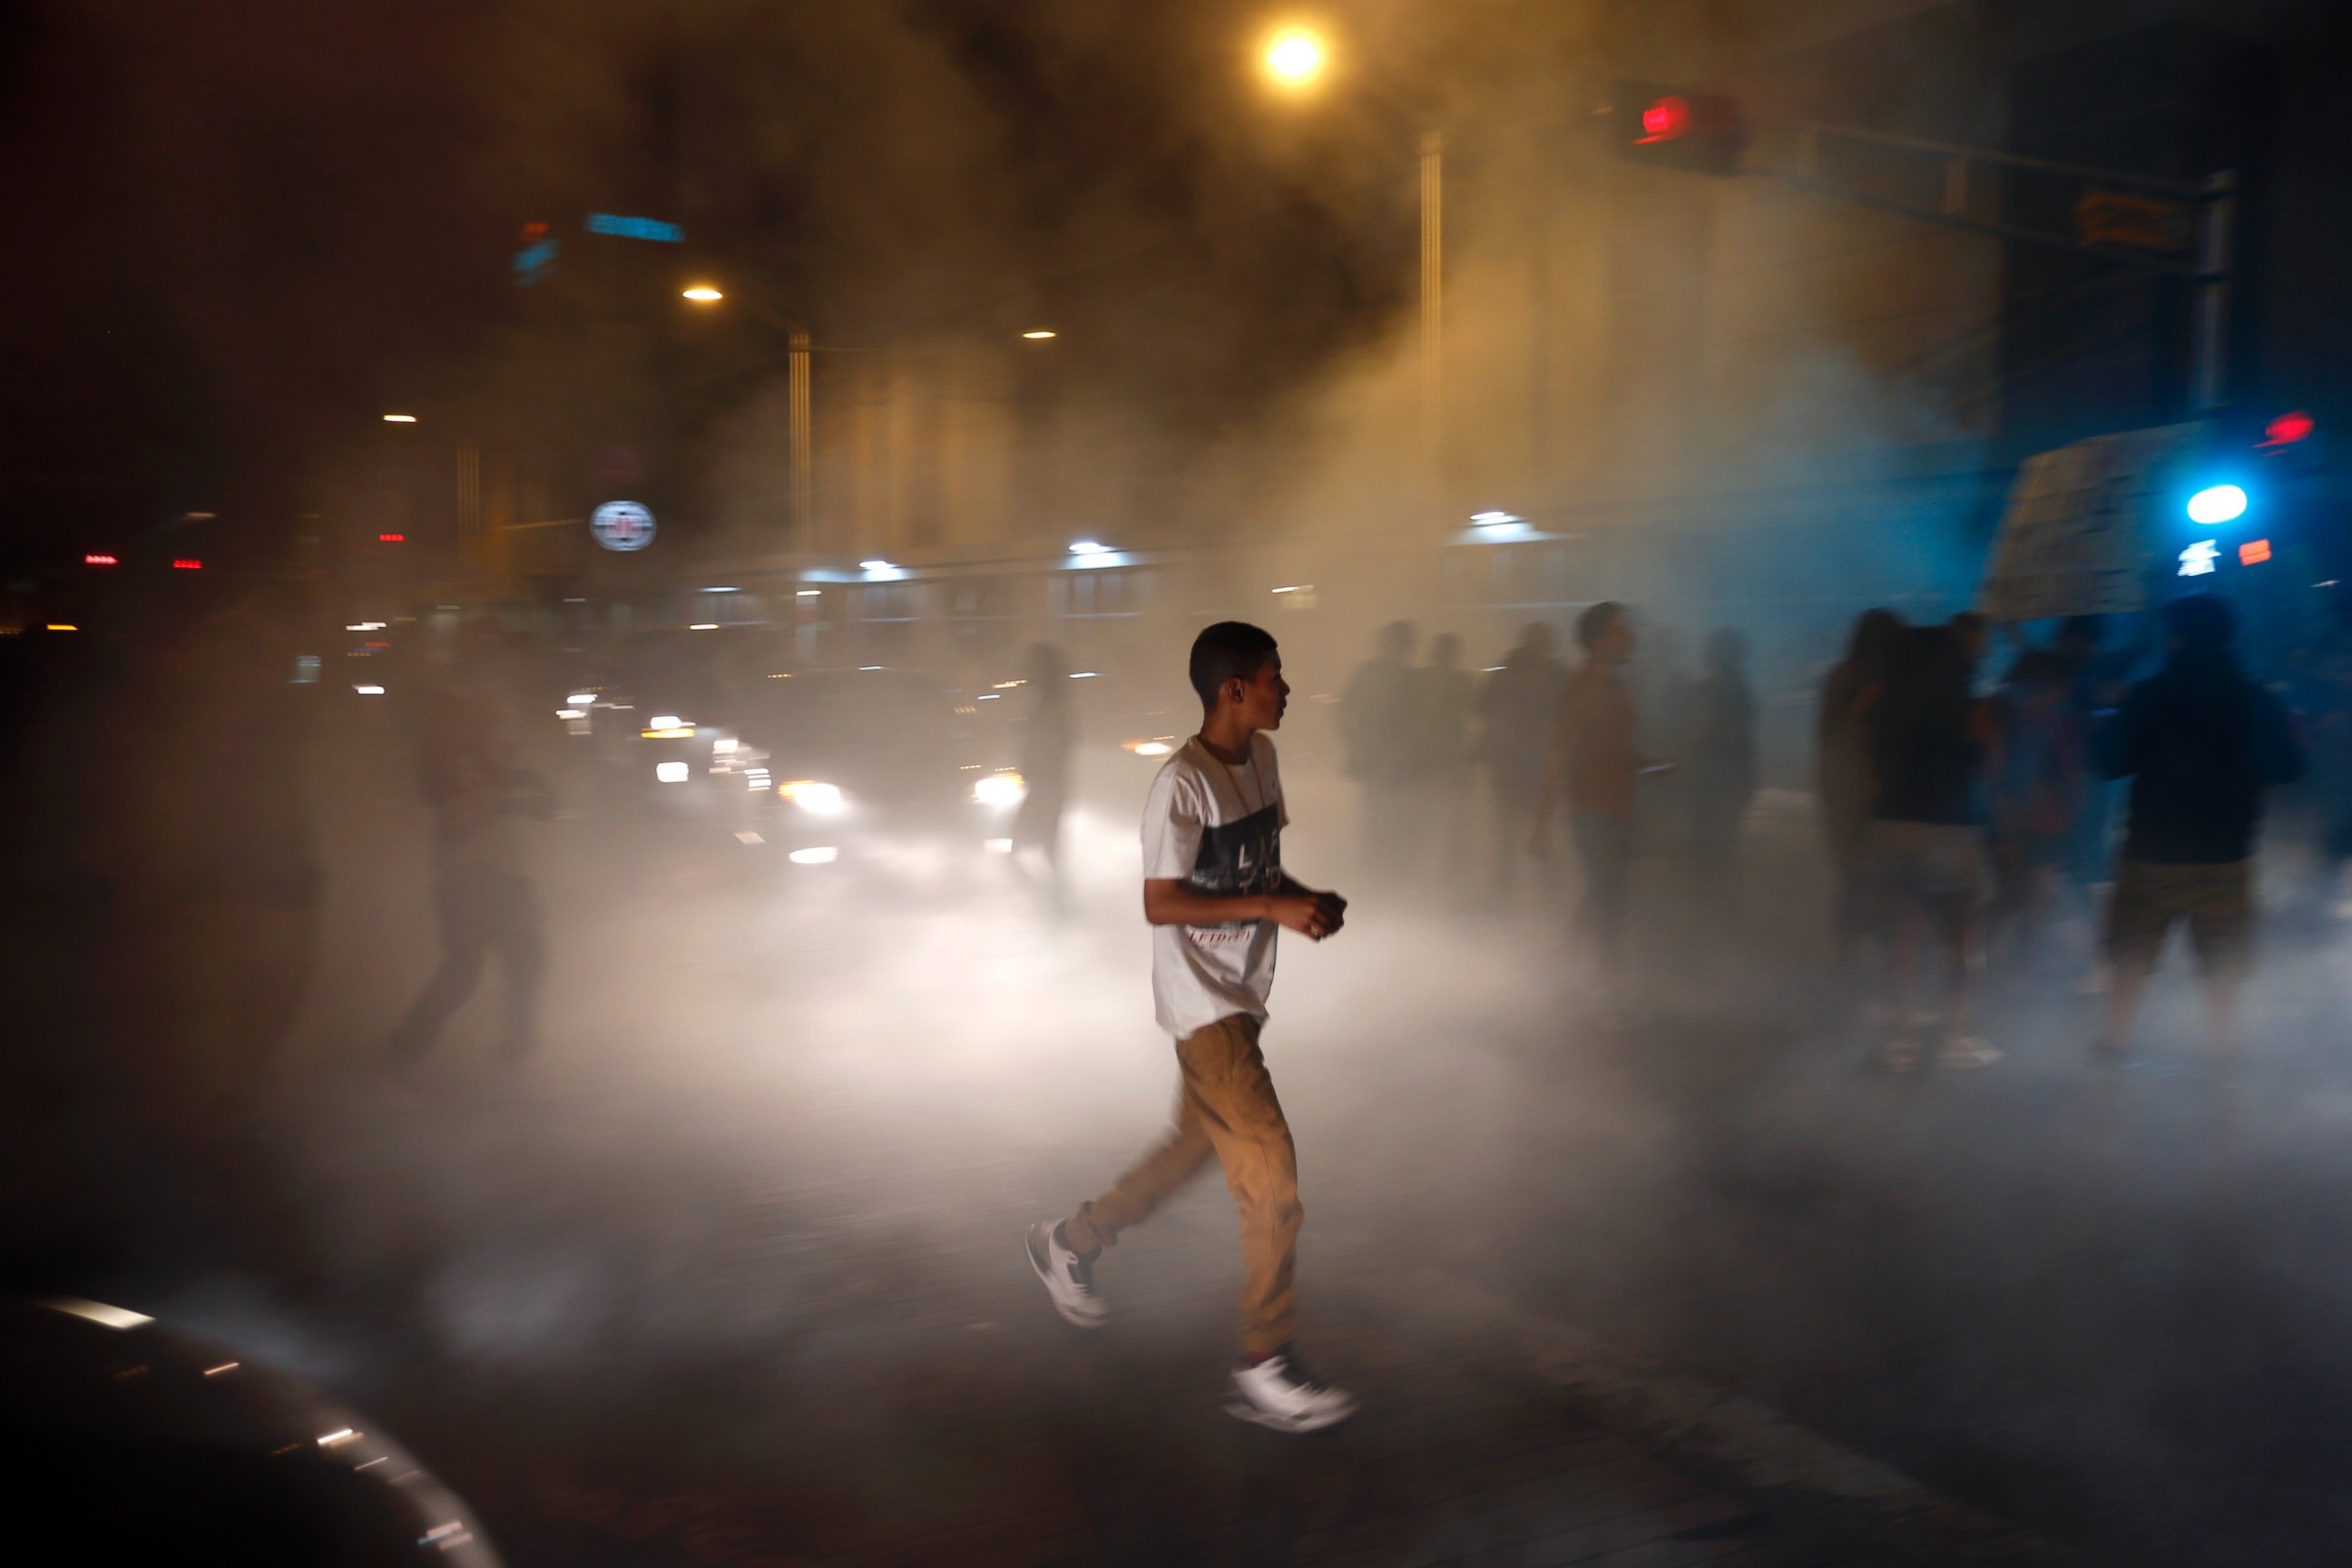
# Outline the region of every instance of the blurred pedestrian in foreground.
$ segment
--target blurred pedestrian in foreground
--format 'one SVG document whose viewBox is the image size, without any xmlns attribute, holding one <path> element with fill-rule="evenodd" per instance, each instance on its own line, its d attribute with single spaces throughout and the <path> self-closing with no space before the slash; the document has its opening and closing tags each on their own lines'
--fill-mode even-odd
<svg viewBox="0 0 2352 1568">
<path fill-rule="evenodd" d="M 1706 649 L 1706 673 L 1693 689 L 1690 738 L 1684 767 L 1690 819 L 1689 844 L 1694 881 L 1703 891 L 1724 892 L 1736 887 L 1739 836 L 1746 815 L 1757 794 L 1758 779 L 1754 696 L 1748 671 L 1748 646 L 1745 635 L 1733 628 L 1720 628 L 1711 635 Z"/>
<path fill-rule="evenodd" d="M 1855 618 L 1844 658 L 1831 670 L 1823 684 L 1815 735 L 1816 788 L 1833 877 L 1832 930 L 1839 963 L 1849 966 L 1868 926 L 1864 847 L 1875 791 L 1867 745 L 1867 718 L 1883 688 L 1891 657 L 1907 627 L 1893 611 L 1874 607 Z"/>
<path fill-rule="evenodd" d="M 1057 645 L 1042 641 L 1029 649 L 1015 762 L 1026 789 L 1011 826 L 1015 868 L 1029 852 L 1037 854 L 1045 866 L 1044 890 L 1048 906 L 1058 912 L 1066 903 L 1061 857 L 1061 818 L 1067 801 L 1073 732 L 1072 704 L 1066 659 Z"/>
<path fill-rule="evenodd" d="M 1482 726 L 1478 750 L 1486 766 L 1492 820 L 1492 889 L 1497 897 L 1512 892 L 1535 827 L 1534 816 L 1549 766 L 1552 728 L 1567 676 L 1554 654 L 1554 632 L 1549 624 L 1538 622 L 1525 626 L 1519 640 L 1477 693 L 1476 707 Z"/>
<path fill-rule="evenodd" d="M 2022 964 L 2044 961 L 2043 921 L 2061 872 L 2065 868 L 2088 789 L 2084 742 L 2070 698 L 2067 662 L 2055 649 L 2031 648 L 2021 655 L 1994 700 L 2000 769 L 1992 784 L 1993 840 L 2000 878 L 1994 917 L 1998 940 Z"/>
<path fill-rule="evenodd" d="M 502 963 L 505 984 L 499 1049 L 508 1065 L 520 1064 L 533 1047 L 545 948 L 541 910 L 526 866 L 517 820 L 526 815 L 544 820 L 553 815 L 553 798 L 542 782 L 513 765 L 507 715 L 494 695 L 489 668 L 498 658 L 495 631 L 473 625 L 460 629 L 460 668 L 426 681 L 416 700 L 414 737 L 421 791 L 435 817 L 431 851 L 442 954 L 439 965 L 384 1045 L 385 1059 L 398 1070 L 411 1067 L 433 1047 L 444 1025 L 478 990 L 488 956 L 495 951 Z"/>
<path fill-rule="evenodd" d="M 1461 668 L 1461 637 L 1445 632 L 1431 639 L 1428 662 L 1414 671 L 1412 721 L 1403 744 L 1412 760 L 1410 817 L 1416 838 L 1412 863 L 1420 879 L 1432 889 L 1461 889 L 1468 883 L 1471 731 L 1476 692 L 1471 675 Z"/>
<path fill-rule="evenodd" d="M 1175 1039 L 1181 1082 L 1175 1128 L 1110 1188 L 1062 1222 L 1039 1221 L 1027 1235 L 1027 1256 L 1064 1319 L 1081 1328 L 1098 1328 L 1108 1318 L 1091 1273 L 1098 1255 L 1216 1158 L 1239 1211 L 1244 1268 L 1244 1359 L 1234 1373 L 1233 1415 L 1288 1432 L 1329 1426 L 1353 1414 L 1355 1400 L 1310 1374 L 1295 1351 L 1294 1254 L 1300 1221 L 1295 1145 L 1258 1043 L 1275 969 L 1277 927 L 1319 941 L 1342 930 L 1347 900 L 1289 879 L 1281 864 L 1280 836 L 1288 820 L 1270 732 L 1281 724 L 1288 692 L 1275 639 L 1259 627 L 1227 621 L 1202 630 L 1191 649 L 1188 677 L 1204 706 L 1201 730 L 1162 765 L 1147 797 L 1142 826 L 1145 918 L 1153 929 L 1153 986 L 1158 1021 Z"/>
<path fill-rule="evenodd" d="M 2252 921 L 2251 864 L 2265 790 L 2300 778 L 2306 756 L 2280 703 L 2244 675 L 2234 648 L 2236 624 L 2229 604 L 2211 595 L 2175 600 L 2163 610 L 2170 657 L 2160 673 L 2134 686 L 2099 743 L 2101 769 L 2110 778 L 2131 778 L 2126 842 L 2108 910 L 2107 947 L 2115 975 L 2106 1024 L 2094 1048 L 2102 1058 L 2118 1057 L 2169 928 L 2186 922 L 2204 974 L 2210 1017 L 2210 1051 L 2224 1057 L 2237 1048 L 2237 997 L 2250 964 Z"/>
<path fill-rule="evenodd" d="M 1578 621 L 1578 637 L 1587 658 L 1566 685 L 1556 720 L 1552 760 L 1538 805 L 1530 848 L 1540 857 L 1548 855 L 1552 809 L 1564 792 L 1585 882 L 1576 922 L 1600 980 L 1610 984 L 1616 976 L 1629 910 L 1636 776 L 1646 771 L 1664 772 L 1669 764 L 1645 763 L 1639 747 L 1639 711 L 1624 670 L 1633 653 L 1636 635 L 1624 605 L 1606 601 L 1590 606 Z"/>
<path fill-rule="evenodd" d="M 1336 715 L 1345 749 L 1347 775 L 1358 784 L 1360 857 L 1366 869 L 1387 879 L 1405 868 L 1413 838 L 1410 782 L 1416 762 L 1401 738 L 1410 733 L 1414 710 L 1415 676 L 1411 662 L 1419 637 L 1410 620 L 1385 625 L 1376 636 L 1374 656 L 1353 673 Z"/>
<path fill-rule="evenodd" d="M 1913 989 L 1927 932 L 1933 926 L 1944 968 L 1948 1015 L 1940 1060 L 1945 1066 L 1974 1068 L 2000 1058 L 1977 1032 L 1975 1016 L 1981 909 L 1987 893 L 1986 847 L 1980 802 L 1990 735 L 1989 717 L 1970 694 L 1983 636 L 1981 620 L 1966 616 L 1948 626 L 1907 630 L 1889 660 L 1887 677 L 1869 715 L 1869 755 L 1875 787 L 1870 844 L 1871 875 L 1876 897 L 1884 900 L 1890 933 L 1885 1004 L 1893 1032 L 1885 1047 L 1885 1066 L 1901 1072 L 1919 1067 L 1932 1015 L 1914 1006 Z"/>
</svg>

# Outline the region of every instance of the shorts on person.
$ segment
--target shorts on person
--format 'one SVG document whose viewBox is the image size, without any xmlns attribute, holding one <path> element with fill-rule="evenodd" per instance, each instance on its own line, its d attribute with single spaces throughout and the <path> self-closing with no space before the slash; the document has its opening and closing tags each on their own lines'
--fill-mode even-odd
<svg viewBox="0 0 2352 1568">
<path fill-rule="evenodd" d="M 2164 863 L 2125 858 L 2120 862 L 2107 911 L 2106 943 L 2109 959 L 2118 970 L 2145 974 L 2155 968 L 2170 929 L 2177 923 L 2186 923 L 2200 966 L 2209 976 L 2226 979 L 2241 977 L 2251 965 L 2252 923 L 2250 865 L 2247 861 L 2219 863 Z"/>
<path fill-rule="evenodd" d="M 1873 881 L 1882 895 L 1938 900 L 1982 901 L 1988 889 L 1986 842 L 1984 831 L 1975 825 L 1880 820 L 1871 823 L 1866 851 Z"/>
</svg>

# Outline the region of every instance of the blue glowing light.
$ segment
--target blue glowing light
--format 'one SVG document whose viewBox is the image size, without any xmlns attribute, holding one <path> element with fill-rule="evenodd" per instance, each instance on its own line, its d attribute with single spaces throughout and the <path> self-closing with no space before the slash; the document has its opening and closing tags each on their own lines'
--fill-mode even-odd
<svg viewBox="0 0 2352 1568">
<path fill-rule="evenodd" d="M 675 224 L 649 218 L 606 214 L 591 214 L 586 226 L 589 233 L 633 238 L 662 243 L 682 243 L 682 227 Z"/>
<path fill-rule="evenodd" d="M 2191 521 L 2201 525 L 2219 525 L 2237 520 L 2248 510 L 2249 501 L 2247 493 L 2235 484 L 2219 484 L 2200 489 L 2189 497 L 2186 504 L 2187 514 Z"/>
<path fill-rule="evenodd" d="M 518 287 L 530 287 L 541 281 L 551 272 L 554 261 L 559 252 L 559 241 L 550 237 L 519 249 L 512 260 Z"/>
</svg>

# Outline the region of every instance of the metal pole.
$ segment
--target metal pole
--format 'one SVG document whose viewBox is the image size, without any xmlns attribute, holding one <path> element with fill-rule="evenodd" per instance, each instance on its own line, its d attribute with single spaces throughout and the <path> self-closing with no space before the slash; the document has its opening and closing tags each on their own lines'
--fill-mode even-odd
<svg viewBox="0 0 2352 1568">
<path fill-rule="evenodd" d="M 2223 405 L 2227 393 L 2228 317 L 2237 184 L 2234 171 L 2223 171 L 2206 177 L 2200 184 L 2191 353 L 2191 403 L 2196 413 L 2209 412 Z"/>
<path fill-rule="evenodd" d="M 788 386 L 789 448 L 792 490 L 791 523 L 793 547 L 804 553 L 814 549 L 812 396 L 811 367 L 812 345 L 809 331 L 796 328 L 790 330 Z"/>
<path fill-rule="evenodd" d="M 457 563 L 460 574 L 478 573 L 483 565 L 481 546 L 482 512 L 481 454 L 478 443 L 466 442 L 459 446 L 457 456 Z"/>
<path fill-rule="evenodd" d="M 1423 434 L 1423 515 L 1425 525 L 1436 522 L 1443 498 L 1443 145 L 1441 132 L 1430 130 L 1423 134 L 1420 152 L 1421 263 L 1421 313 L 1419 351 Z"/>
</svg>

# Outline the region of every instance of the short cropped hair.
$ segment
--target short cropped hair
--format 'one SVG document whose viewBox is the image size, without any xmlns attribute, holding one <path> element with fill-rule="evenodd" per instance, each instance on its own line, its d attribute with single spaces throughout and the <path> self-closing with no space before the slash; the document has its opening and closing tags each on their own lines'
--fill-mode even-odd
<svg viewBox="0 0 2352 1568">
<path fill-rule="evenodd" d="M 1246 623 L 1229 621 L 1211 625 L 1199 634 L 1191 649 L 1188 670 L 1190 682 L 1205 707 L 1214 707 L 1223 684 L 1232 679 L 1253 679 L 1278 649 L 1275 638 L 1262 628 Z"/>
<path fill-rule="evenodd" d="M 1582 613 L 1577 624 L 1577 637 L 1580 647 L 1589 652 L 1608 629 L 1624 616 L 1624 606 L 1617 602 L 1602 601 L 1592 605 Z"/>
<path fill-rule="evenodd" d="M 2235 615 L 2230 603 L 2212 594 L 2196 594 L 2175 600 L 2164 605 L 2163 614 L 2169 634 L 2190 650 L 2211 652 L 2230 648 L 2235 641 Z"/>
</svg>

